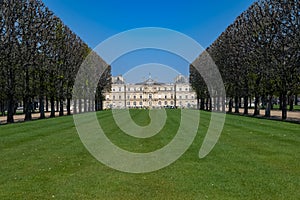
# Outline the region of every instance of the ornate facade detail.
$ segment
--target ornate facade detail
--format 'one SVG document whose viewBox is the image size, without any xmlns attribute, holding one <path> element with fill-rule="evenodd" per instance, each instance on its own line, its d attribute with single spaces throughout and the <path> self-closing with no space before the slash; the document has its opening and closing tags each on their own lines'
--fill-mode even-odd
<svg viewBox="0 0 300 200">
<path fill-rule="evenodd" d="M 112 77 L 111 91 L 105 94 L 105 99 L 103 103 L 104 109 L 119 108 L 119 109 L 128 108 L 192 108 L 196 108 L 197 104 L 196 93 L 192 89 L 189 83 L 187 78 L 182 75 L 178 75 L 175 79 L 174 83 L 161 83 L 157 82 L 150 77 L 143 82 L 134 84 L 126 83 L 123 77 L 121 76 Z"/>
</svg>

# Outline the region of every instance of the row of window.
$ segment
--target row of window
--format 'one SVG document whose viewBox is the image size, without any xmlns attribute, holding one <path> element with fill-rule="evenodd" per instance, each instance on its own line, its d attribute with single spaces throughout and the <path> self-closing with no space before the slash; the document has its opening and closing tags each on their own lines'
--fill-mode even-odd
<svg viewBox="0 0 300 200">
<path fill-rule="evenodd" d="M 177 98 L 182 99 L 185 97 L 185 99 L 189 99 L 187 94 L 186 96 L 185 94 L 185 96 L 180 96 Z M 149 94 L 148 98 L 151 99 L 152 99 L 152 94 Z M 163 99 L 162 96 L 158 95 L 158 99 Z M 135 95 L 134 94 L 133 99 L 137 99 L 137 96 Z M 143 99 L 143 96 L 141 95 L 140 94 L 139 99 Z M 164 99 L 168 99 L 168 96 L 166 95 L 165 94 Z M 130 99 L 130 95 L 127 95 L 127 99 Z M 122 98 L 121 94 L 119 97 L 118 95 L 119 99 L 123 99 Z M 116 96 L 113 96 L 113 100 L 117 99 L 116 98 Z M 169 96 L 171 97 L 171 99 L 175 98 L 172 96 L 174 95 Z M 191 96 L 191 99 L 194 99 L 194 96 Z M 107 100 L 109 100 L 109 97 L 107 97 Z"/>
<path fill-rule="evenodd" d="M 173 91 L 173 88 L 172 87 L 168 88 L 167 87 L 163 88 L 157 87 L 159 88 L 154 87 L 153 89 L 155 90 L 158 89 L 158 91 Z M 128 88 L 127 91 L 143 91 L 143 90 L 142 86 L 141 88 Z M 185 89 L 181 88 L 178 88 L 177 91 L 192 91 L 191 88 L 183 88 Z M 123 87 L 118 87 L 120 88 L 113 88 L 112 91 L 119 91 L 119 92 L 123 91 L 122 88 Z"/>
<path fill-rule="evenodd" d="M 133 104 L 135 107 L 137 104 L 137 102 L 134 101 Z M 142 100 L 141 102 L 140 100 L 139 105 L 142 106 L 143 104 Z M 161 106 L 162 104 L 161 100 L 160 102 L 159 100 L 158 105 Z M 168 105 L 168 102 L 166 101 L 165 100 L 164 105 Z M 175 103 L 172 101 L 171 100 L 170 105 L 173 105 Z M 127 102 L 127 105 L 130 106 L 131 104 L 131 102 Z M 149 104 L 151 103 L 150 101 Z"/>
</svg>

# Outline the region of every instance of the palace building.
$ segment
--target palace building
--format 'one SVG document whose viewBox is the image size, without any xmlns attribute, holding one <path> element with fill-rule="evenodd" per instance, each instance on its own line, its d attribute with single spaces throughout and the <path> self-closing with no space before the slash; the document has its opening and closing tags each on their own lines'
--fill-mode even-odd
<svg viewBox="0 0 300 200">
<path fill-rule="evenodd" d="M 150 77 L 146 80 L 140 83 L 133 84 L 125 82 L 124 78 L 121 76 L 112 77 L 112 83 L 110 92 L 105 93 L 105 99 L 103 103 L 104 109 L 109 109 L 114 108 L 118 109 L 131 108 L 197 108 L 197 103 L 196 94 L 193 90 L 189 83 L 188 78 L 182 75 L 179 75 L 175 78 L 174 83 L 161 83 L 157 82 Z"/>
</svg>

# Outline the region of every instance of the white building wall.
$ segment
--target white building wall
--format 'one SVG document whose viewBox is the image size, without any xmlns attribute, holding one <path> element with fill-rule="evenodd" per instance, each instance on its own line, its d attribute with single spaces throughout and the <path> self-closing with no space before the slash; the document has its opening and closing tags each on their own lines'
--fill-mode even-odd
<svg viewBox="0 0 300 200">
<path fill-rule="evenodd" d="M 197 106 L 196 94 L 188 83 L 156 84 L 148 84 L 144 83 L 140 84 L 125 84 L 123 79 L 117 83 L 112 84 L 111 92 L 105 94 L 105 100 L 103 104 L 104 109 L 117 108 L 121 109 L 126 108 L 157 108 L 168 107 L 189 108 L 196 108 Z M 113 78 L 114 81 L 118 78 Z M 118 80 L 121 80 L 120 76 Z"/>
</svg>

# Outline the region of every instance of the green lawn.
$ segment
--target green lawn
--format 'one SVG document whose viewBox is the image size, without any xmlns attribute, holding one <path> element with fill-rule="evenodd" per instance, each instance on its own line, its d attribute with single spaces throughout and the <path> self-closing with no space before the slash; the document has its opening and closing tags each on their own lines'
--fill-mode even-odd
<svg viewBox="0 0 300 200">
<path fill-rule="evenodd" d="M 294 105 L 294 107 L 293 111 L 300 111 L 300 105 Z M 273 107 L 274 109 L 279 110 L 279 105 L 274 105 Z M 288 111 L 290 107 L 288 104 L 287 107 Z"/>
<path fill-rule="evenodd" d="M 210 114 L 206 112 L 201 112 L 200 127 L 199 132 L 194 142 L 187 152 L 176 162 L 161 170 L 145 174 L 130 174 L 113 170 L 100 163 L 92 157 L 82 144 L 77 133 L 71 116 L 0 126 L 0 172 L 0 199 L 120 199 L 300 199 L 300 125 L 289 123 L 231 115 L 227 115 L 224 129 L 220 139 L 211 153 L 203 159 L 198 159 L 198 152 L 208 125 Z M 99 112 L 98 116 L 103 129 L 109 132 L 108 137 L 116 144 L 125 149 L 138 152 L 148 152 L 164 146 L 171 140 L 177 128 L 180 117 L 180 110 L 168 110 L 168 119 L 162 132 L 149 139 L 136 139 L 120 132 L 113 122 L 110 111 Z M 131 110 L 131 116 L 139 125 L 146 125 L 149 121 L 148 110 Z"/>
</svg>

